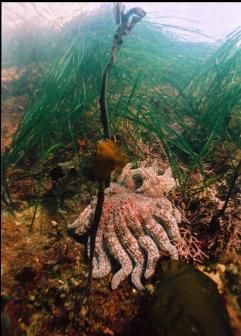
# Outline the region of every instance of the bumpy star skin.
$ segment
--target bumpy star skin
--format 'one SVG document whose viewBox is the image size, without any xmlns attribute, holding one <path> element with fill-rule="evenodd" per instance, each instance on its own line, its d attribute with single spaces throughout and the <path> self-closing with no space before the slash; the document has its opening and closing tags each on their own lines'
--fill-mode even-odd
<svg viewBox="0 0 241 336">
<path fill-rule="evenodd" d="M 175 244 L 181 240 L 179 232 L 178 224 L 181 220 L 181 214 L 165 196 L 171 190 L 175 184 L 174 180 L 169 169 L 160 177 L 157 172 L 157 165 L 154 163 L 151 167 L 145 168 L 131 169 L 131 164 L 126 165 L 116 183 L 111 183 L 110 187 L 105 190 L 105 199 L 101 218 L 96 238 L 94 258 L 93 261 L 93 277 L 99 279 L 108 275 L 112 271 L 110 255 L 119 263 L 120 268 L 114 275 L 111 282 L 111 289 L 116 289 L 122 281 L 130 275 L 132 282 L 136 288 L 140 290 L 144 289 L 141 280 L 142 275 L 147 279 L 154 273 L 157 262 L 163 254 L 169 255 L 173 259 L 178 259 L 178 252 Z M 71 230 L 75 229 L 75 233 L 81 236 L 87 232 L 91 226 L 94 214 L 96 203 L 96 197 L 91 203 L 69 227 Z"/>
</svg>

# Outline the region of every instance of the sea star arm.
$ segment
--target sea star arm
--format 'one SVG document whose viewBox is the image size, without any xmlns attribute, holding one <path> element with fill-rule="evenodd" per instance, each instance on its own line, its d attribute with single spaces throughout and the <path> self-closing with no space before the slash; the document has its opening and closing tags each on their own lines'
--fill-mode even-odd
<svg viewBox="0 0 241 336">
<path fill-rule="evenodd" d="M 67 227 L 71 230 L 75 230 L 76 234 L 81 235 L 85 234 L 90 228 L 92 223 L 93 215 L 93 205 L 92 203 L 88 205 L 74 222 L 70 225 Z"/>
<path fill-rule="evenodd" d="M 145 227 L 147 231 L 147 232 L 152 238 L 161 252 L 167 253 L 170 254 L 171 258 L 175 260 L 179 259 L 178 258 L 178 252 L 175 246 L 171 243 L 169 238 L 166 232 L 162 226 L 162 225 L 152 218 L 149 218 L 146 223 Z"/>
<path fill-rule="evenodd" d="M 137 239 L 140 246 L 144 252 L 147 257 L 146 268 L 144 275 L 146 279 L 150 277 L 154 273 L 156 264 L 159 258 L 160 258 L 160 254 L 157 247 L 152 239 L 148 236 L 144 234 L 143 225 L 143 220 L 140 219 L 138 215 L 138 211 L 134 203 L 130 201 L 128 202 L 129 208 L 129 213 L 125 215 L 125 220 L 131 232 L 135 237 Z"/>
<path fill-rule="evenodd" d="M 93 278 L 98 279 L 100 279 L 108 275 L 111 271 L 111 265 L 107 255 L 104 249 L 103 242 L 104 226 L 102 221 L 98 230 L 97 233 L 95 244 L 95 248 L 93 262 Z"/>
<path fill-rule="evenodd" d="M 104 239 L 109 252 L 119 263 L 121 267 L 118 272 L 114 275 L 111 282 L 111 286 L 112 290 L 115 290 L 124 279 L 129 276 L 129 275 L 132 271 L 133 268 L 131 260 L 120 243 L 115 233 L 114 226 L 110 225 L 109 224 L 104 232 Z"/>
<path fill-rule="evenodd" d="M 124 210 L 120 208 L 119 211 L 114 213 L 114 223 L 118 223 L 117 217 L 118 217 L 124 220 L 123 221 L 120 225 L 116 224 L 116 232 L 124 248 L 134 263 L 134 267 L 131 274 L 131 278 L 132 282 L 137 289 L 141 290 L 145 289 L 141 283 L 141 278 L 144 262 L 144 258 L 140 250 L 138 242 L 134 236 L 133 236 L 128 227 L 125 220 Z"/>
<path fill-rule="evenodd" d="M 148 235 L 140 237 L 138 241 L 140 245 L 145 251 L 147 255 L 147 258 L 146 269 L 144 273 L 144 277 L 147 279 L 151 277 L 153 274 L 155 270 L 155 267 L 159 258 L 160 258 L 160 254 L 158 249 L 154 242 Z"/>
<path fill-rule="evenodd" d="M 166 232 L 170 240 L 174 242 L 178 242 L 181 239 L 178 225 L 178 221 L 180 217 L 176 218 L 177 215 L 178 217 L 178 210 L 174 211 L 171 203 L 168 199 L 162 198 L 157 203 L 157 210 L 155 213 L 155 218 L 157 218 L 157 221 L 160 221 Z"/>
</svg>

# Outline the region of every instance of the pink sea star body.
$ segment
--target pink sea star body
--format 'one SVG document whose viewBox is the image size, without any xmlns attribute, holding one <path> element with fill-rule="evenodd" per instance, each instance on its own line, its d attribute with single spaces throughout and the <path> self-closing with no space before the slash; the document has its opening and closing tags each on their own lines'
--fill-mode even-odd
<svg viewBox="0 0 241 336">
<path fill-rule="evenodd" d="M 93 278 L 102 278 L 108 275 L 111 271 L 111 255 L 119 263 L 120 268 L 113 276 L 111 283 L 111 287 L 113 290 L 117 288 L 121 282 L 131 275 L 131 280 L 135 287 L 140 290 L 144 289 L 141 280 L 143 274 L 146 279 L 153 275 L 158 259 L 164 254 L 168 254 L 173 259 L 178 259 L 178 252 L 174 242 L 180 241 L 180 237 L 178 224 L 182 219 L 180 213 L 165 196 L 171 190 L 175 184 L 169 168 L 164 174 L 159 176 L 157 170 L 157 165 L 154 163 L 151 167 L 143 168 L 131 169 L 131 164 L 126 165 L 116 183 L 111 183 L 110 187 L 105 190 L 105 199 L 101 218 L 96 238 L 93 265 Z M 75 230 L 76 234 L 81 235 L 85 234 L 90 229 L 93 219 L 96 202 L 96 197 L 91 203 L 69 227 Z"/>
</svg>

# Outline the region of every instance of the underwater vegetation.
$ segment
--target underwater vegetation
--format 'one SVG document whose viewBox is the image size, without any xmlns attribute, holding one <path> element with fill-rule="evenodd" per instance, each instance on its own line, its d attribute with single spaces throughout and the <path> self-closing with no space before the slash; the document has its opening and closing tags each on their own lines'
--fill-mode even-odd
<svg viewBox="0 0 241 336">
<path fill-rule="evenodd" d="M 111 73 L 109 89 L 107 95 L 110 113 L 110 121 L 113 133 L 121 135 L 130 152 L 134 151 L 138 138 L 143 138 L 148 143 L 148 134 L 160 139 L 175 176 L 180 177 L 181 184 L 190 173 L 180 167 L 180 160 L 192 169 L 199 168 L 203 173 L 203 166 L 210 152 L 219 146 L 228 155 L 240 149 L 239 127 L 240 95 L 240 67 L 241 58 L 239 45 L 241 32 L 237 31 L 230 35 L 224 43 L 217 47 L 188 42 L 179 40 L 159 26 L 147 21 L 136 27 L 120 49 L 117 63 Z M 10 164 L 15 164 L 24 160 L 41 160 L 42 164 L 52 155 L 72 141 L 72 148 L 76 148 L 75 138 L 88 138 L 90 129 L 96 126 L 99 117 L 98 108 L 101 79 L 110 48 L 112 36 L 110 32 L 114 31 L 112 13 L 103 10 L 95 15 L 77 19 L 64 27 L 62 33 L 56 41 L 59 50 L 52 62 L 45 66 L 40 85 L 42 89 L 31 101 L 12 142 L 11 148 L 2 158 L 3 174 Z M 94 141 L 101 137 L 101 130 L 97 127 L 97 132 L 91 135 Z M 227 143 L 232 143 L 230 152 Z"/>
<path fill-rule="evenodd" d="M 20 44 L 9 42 L 3 65 L 6 74 L 3 93 L 4 108 L 21 122 L 7 124 L 6 131 L 11 130 L 1 151 L 4 250 L 3 265 L 2 316 L 4 335 L 132 335 L 140 329 L 147 335 L 186 335 L 187 325 L 190 335 L 238 335 L 240 324 L 240 254 L 241 220 L 240 216 L 241 122 L 241 30 L 237 30 L 218 43 L 198 43 L 185 39 L 185 33 L 196 33 L 185 28 L 151 22 L 140 7 L 125 12 L 121 3 L 114 3 L 114 16 L 107 5 L 94 12 L 81 14 L 54 32 L 36 28 L 30 39 L 24 39 L 23 31 L 16 37 Z M 171 259 L 170 268 L 158 273 L 167 259 Z M 220 303 L 225 297 L 228 313 Z M 91 299 L 87 301 L 93 276 Z M 216 285 L 197 270 L 211 277 Z"/>
<path fill-rule="evenodd" d="M 123 153 L 121 151 L 118 145 L 114 142 L 108 139 L 104 139 L 106 140 L 100 140 L 98 144 L 97 150 L 94 161 L 93 165 L 93 169 L 97 180 L 102 181 L 108 178 L 114 170 L 122 170 L 127 162 L 128 162 L 128 157 Z"/>
</svg>

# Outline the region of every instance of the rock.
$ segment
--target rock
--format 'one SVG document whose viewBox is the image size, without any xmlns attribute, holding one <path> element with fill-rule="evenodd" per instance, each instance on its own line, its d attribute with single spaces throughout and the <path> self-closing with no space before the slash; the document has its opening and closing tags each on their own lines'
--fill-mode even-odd
<svg viewBox="0 0 241 336">
<path fill-rule="evenodd" d="M 224 284 L 222 276 L 225 270 L 225 266 L 221 264 L 217 264 L 213 269 L 211 267 L 207 272 L 207 269 L 209 269 L 202 265 L 198 265 L 197 268 L 199 270 L 206 275 L 212 280 L 214 281 L 217 286 L 218 290 L 221 295 L 224 291 Z"/>
<path fill-rule="evenodd" d="M 229 264 L 228 266 L 227 264 L 226 271 L 232 275 L 237 275 L 238 273 L 238 269 L 236 265 L 234 264 Z"/>
<path fill-rule="evenodd" d="M 165 271 L 159 272 L 156 285 L 157 289 L 153 296 L 150 297 L 146 306 L 146 312 L 148 319 L 151 332 L 147 335 L 157 336 L 161 335 L 172 336 L 211 336 L 215 335 L 222 336 L 233 336 L 227 311 L 215 283 L 204 274 L 196 269 L 192 266 L 179 261 L 171 261 L 166 263 L 163 268 Z"/>
<path fill-rule="evenodd" d="M 239 307 L 241 310 L 241 294 L 239 297 L 238 295 L 237 302 Z"/>
<path fill-rule="evenodd" d="M 15 280 L 23 284 L 26 283 L 33 281 L 36 276 L 36 272 L 33 268 L 29 267 L 24 267 L 22 270 L 18 271 L 16 275 L 15 276 Z"/>
</svg>

